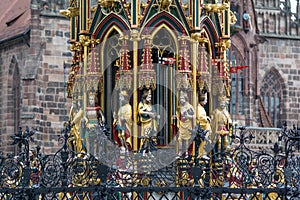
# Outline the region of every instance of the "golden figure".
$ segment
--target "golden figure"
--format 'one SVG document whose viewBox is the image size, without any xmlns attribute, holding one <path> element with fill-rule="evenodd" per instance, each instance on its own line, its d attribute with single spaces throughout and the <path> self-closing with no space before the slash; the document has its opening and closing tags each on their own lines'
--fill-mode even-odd
<svg viewBox="0 0 300 200">
<path fill-rule="evenodd" d="M 219 102 L 219 106 L 213 111 L 212 132 L 214 135 L 214 141 L 216 141 L 216 151 L 219 152 L 225 151 L 230 145 L 230 139 L 232 128 L 232 120 L 229 113 L 227 109 L 229 99 L 224 96 L 222 96 L 218 98 Z"/>
<path fill-rule="evenodd" d="M 156 120 L 160 118 L 160 115 L 156 114 L 156 112 L 152 105 L 151 100 L 152 102 L 152 97 L 151 90 L 145 90 L 142 96 L 142 100 L 140 102 L 138 106 L 138 114 L 139 120 L 141 124 L 141 135 L 142 139 L 141 143 L 141 147 L 140 149 L 142 148 L 144 144 L 145 138 L 152 138 L 156 136 L 158 127 L 158 124 Z"/>
<path fill-rule="evenodd" d="M 89 103 L 86 109 L 86 113 L 87 121 L 86 128 L 87 128 L 83 134 L 82 133 L 82 138 L 83 142 L 87 149 L 88 149 L 89 153 L 94 154 L 95 149 L 97 153 L 99 149 L 98 150 L 97 138 L 95 130 L 96 125 L 104 125 L 105 121 L 104 115 L 101 108 L 96 104 L 95 96 L 95 92 L 91 92 L 90 94 L 89 92 L 88 103 Z"/>
<path fill-rule="evenodd" d="M 236 16 L 234 12 L 230 10 L 229 12 L 230 18 L 230 24 L 233 25 L 235 24 L 237 20 Z"/>
<path fill-rule="evenodd" d="M 72 106 L 70 110 L 70 123 L 71 129 L 69 134 L 68 143 L 71 149 L 72 150 L 77 153 L 84 152 L 86 152 L 86 149 L 83 144 L 81 138 L 81 127 L 83 116 L 83 111 L 80 105 L 80 101 L 78 99 L 77 103 L 75 102 L 72 103 Z"/>
<path fill-rule="evenodd" d="M 201 94 L 199 98 L 199 103 L 197 107 L 197 123 L 200 125 L 201 129 L 206 130 L 207 132 L 206 137 L 208 138 L 210 137 L 211 129 L 210 123 L 211 121 L 210 117 L 208 116 L 204 107 L 207 103 L 207 93 L 203 93 L 205 94 Z M 201 138 L 199 150 L 198 155 L 198 157 L 205 156 L 206 156 L 207 152 L 205 152 L 204 148 L 206 144 L 206 141 L 202 138 Z"/>
<path fill-rule="evenodd" d="M 229 8 L 229 4 L 227 3 L 223 3 L 221 4 L 217 3 L 215 4 L 204 4 L 204 9 L 208 12 L 214 12 L 219 13 Z"/>
<path fill-rule="evenodd" d="M 124 89 L 120 94 L 119 96 L 120 104 L 121 104 L 117 114 L 114 114 L 114 121 L 113 126 L 114 138 L 115 140 L 121 148 L 130 149 L 131 149 L 131 141 L 130 139 L 132 127 L 132 108 L 130 104 L 129 103 L 129 98 L 127 93 Z"/>
<path fill-rule="evenodd" d="M 182 152 L 185 148 L 186 150 L 186 154 L 188 147 L 185 145 L 188 145 L 190 141 L 191 137 L 191 131 L 193 128 L 193 119 L 195 119 L 195 111 L 193 107 L 189 102 L 188 100 L 189 100 L 188 96 L 186 92 L 181 91 L 179 102 L 180 103 L 179 110 L 177 113 L 177 117 L 178 121 L 177 125 L 178 127 L 178 137 L 179 151 Z"/>
<path fill-rule="evenodd" d="M 168 10 L 170 5 L 171 5 L 172 1 L 173 0 L 160 0 L 160 6 L 161 10 Z"/>
</svg>

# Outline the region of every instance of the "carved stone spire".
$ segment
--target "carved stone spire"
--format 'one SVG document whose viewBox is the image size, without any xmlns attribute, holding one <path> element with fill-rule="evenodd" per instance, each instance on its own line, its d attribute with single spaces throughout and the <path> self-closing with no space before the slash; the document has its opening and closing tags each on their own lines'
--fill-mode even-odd
<svg viewBox="0 0 300 200">
<path fill-rule="evenodd" d="M 120 39 L 122 39 L 122 47 L 120 51 L 120 56 L 119 63 L 116 64 L 119 66 L 119 69 L 116 75 L 116 87 L 119 88 L 130 90 L 132 86 L 132 75 L 130 62 L 130 58 L 127 41 L 128 40 L 128 36 L 124 36 Z"/>
<path fill-rule="evenodd" d="M 178 39 L 181 41 L 181 46 L 179 62 L 178 71 L 176 76 L 177 82 L 177 88 L 182 89 L 189 89 L 193 86 L 191 85 L 192 77 L 192 73 L 190 63 L 188 46 L 187 42 L 188 38 L 186 35 L 184 35 Z"/>
<path fill-rule="evenodd" d="M 145 88 L 150 89 L 155 89 L 156 85 L 156 76 L 155 71 L 153 68 L 153 66 L 151 56 L 151 39 L 152 39 L 150 35 L 146 35 L 141 38 L 144 40 L 144 45 L 142 59 L 142 64 L 141 69 L 139 72 L 139 88 L 142 89 L 145 87 Z"/>
</svg>

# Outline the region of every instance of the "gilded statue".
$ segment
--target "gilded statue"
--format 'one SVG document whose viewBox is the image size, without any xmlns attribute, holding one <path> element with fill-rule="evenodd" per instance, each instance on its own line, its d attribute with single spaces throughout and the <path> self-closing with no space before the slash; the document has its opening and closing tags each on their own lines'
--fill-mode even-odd
<svg viewBox="0 0 300 200">
<path fill-rule="evenodd" d="M 230 19 L 230 24 L 233 25 L 237 22 L 237 20 L 236 16 L 234 12 L 230 10 L 229 12 L 231 13 L 229 13 Z"/>
<path fill-rule="evenodd" d="M 211 121 L 210 117 L 207 114 L 204 106 L 207 104 L 207 93 L 205 92 L 206 93 L 201 93 L 199 96 L 199 102 L 197 108 L 197 122 L 203 130 L 207 131 L 206 138 L 209 138 L 211 133 L 211 124 L 210 126 Z M 208 152 L 205 151 L 205 148 L 206 142 L 203 137 L 200 140 L 200 144 L 199 148 L 198 157 L 203 157 L 201 156 L 207 157 Z"/>
<path fill-rule="evenodd" d="M 218 107 L 213 111 L 212 128 L 212 132 L 214 136 L 214 140 L 216 143 L 215 151 L 218 152 L 222 152 L 226 150 L 230 145 L 230 137 L 232 134 L 232 120 L 230 115 L 227 109 L 229 101 L 229 99 L 228 98 L 224 96 L 220 96 L 218 99 L 218 103 L 219 103 Z"/>
<path fill-rule="evenodd" d="M 171 6 L 172 0 L 160 0 L 160 6 L 161 10 L 165 10 L 169 9 L 170 4 Z"/>
<path fill-rule="evenodd" d="M 68 143 L 71 150 L 75 152 L 75 153 L 86 152 L 86 148 L 82 142 L 81 137 L 81 130 L 82 120 L 85 120 L 82 122 L 86 123 L 86 121 L 83 116 L 83 111 L 81 107 L 80 100 L 77 100 L 77 102 L 75 101 L 72 102 L 72 106 L 70 110 L 70 125 L 71 127 L 68 139 Z"/>
<path fill-rule="evenodd" d="M 120 107 L 117 113 L 118 114 L 114 113 L 114 121 L 113 125 L 114 139 L 123 150 L 131 150 L 132 148 L 130 137 L 131 136 L 132 124 L 132 107 L 129 103 L 129 97 L 126 90 L 124 90 L 120 92 L 119 97 Z"/>
<path fill-rule="evenodd" d="M 156 137 L 158 126 L 157 119 L 160 119 L 160 115 L 157 114 L 153 106 L 152 105 L 152 95 L 151 90 L 145 90 L 142 95 L 142 99 L 139 103 L 138 108 L 138 116 L 141 128 L 141 139 L 142 137 L 141 146 L 140 150 L 141 149 L 148 145 L 144 142 L 146 141 L 150 142 L 149 141 L 149 138 L 153 138 Z"/>
<path fill-rule="evenodd" d="M 184 150 L 187 157 L 188 153 L 188 146 L 191 141 L 190 140 L 192 135 L 191 131 L 193 128 L 193 121 L 196 117 L 195 115 L 195 111 L 193 107 L 189 102 L 189 98 L 187 93 L 183 91 L 180 92 L 179 103 L 179 110 L 178 110 L 176 115 L 177 119 L 178 133 L 178 137 L 179 153 L 185 153 L 183 152 Z"/>
<path fill-rule="evenodd" d="M 204 9 L 208 12 L 214 12 L 219 13 L 229 8 L 229 4 L 227 3 L 223 3 L 221 4 L 217 3 L 215 4 L 204 4 Z"/>
</svg>

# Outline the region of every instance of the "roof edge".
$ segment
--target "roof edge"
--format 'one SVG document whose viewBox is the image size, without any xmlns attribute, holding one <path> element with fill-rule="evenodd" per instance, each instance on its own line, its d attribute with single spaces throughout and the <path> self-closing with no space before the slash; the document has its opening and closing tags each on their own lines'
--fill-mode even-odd
<svg viewBox="0 0 300 200">
<path fill-rule="evenodd" d="M 30 26 L 29 26 L 25 29 L 26 30 L 20 33 L 7 38 L 5 38 L 1 40 L 0 39 L 0 44 L 2 44 L 10 40 L 12 40 L 22 37 L 28 33 L 29 31 L 30 33 Z M 28 46 L 31 46 L 29 45 L 31 44 L 27 43 Z"/>
</svg>

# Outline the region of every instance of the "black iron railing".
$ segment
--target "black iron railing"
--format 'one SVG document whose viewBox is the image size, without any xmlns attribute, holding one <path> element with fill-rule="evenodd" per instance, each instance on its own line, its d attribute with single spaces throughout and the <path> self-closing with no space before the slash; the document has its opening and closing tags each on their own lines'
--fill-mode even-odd
<svg viewBox="0 0 300 200">
<path fill-rule="evenodd" d="M 296 127 L 289 129 L 285 126 L 281 131 L 277 140 L 272 147 L 267 149 L 253 150 L 249 147 L 255 136 L 252 129 L 243 127 L 239 128 L 232 137 L 232 146 L 224 151 L 209 154 L 209 159 L 195 156 L 184 156 L 173 157 L 173 150 L 167 150 L 161 151 L 157 150 L 151 154 L 144 155 L 138 152 L 120 152 L 118 148 L 111 149 L 113 144 L 109 138 L 109 134 L 100 126 L 96 128 L 97 136 L 102 147 L 101 154 L 91 155 L 82 153 L 76 154 L 69 149 L 67 143 L 69 128 L 67 125 L 59 141 L 62 147 L 57 153 L 49 155 L 41 155 L 39 147 L 30 154 L 29 145 L 35 131 L 27 128 L 24 132 L 20 130 L 13 138 L 14 144 L 25 150 L 18 155 L 0 156 L 0 199 L 10 200 L 25 199 L 31 200 L 46 199 L 110 199 L 114 200 L 133 199 L 164 199 L 168 200 L 175 199 L 276 199 L 300 199 L 300 169 L 300 159 L 299 155 L 300 141 L 300 132 Z"/>
</svg>

